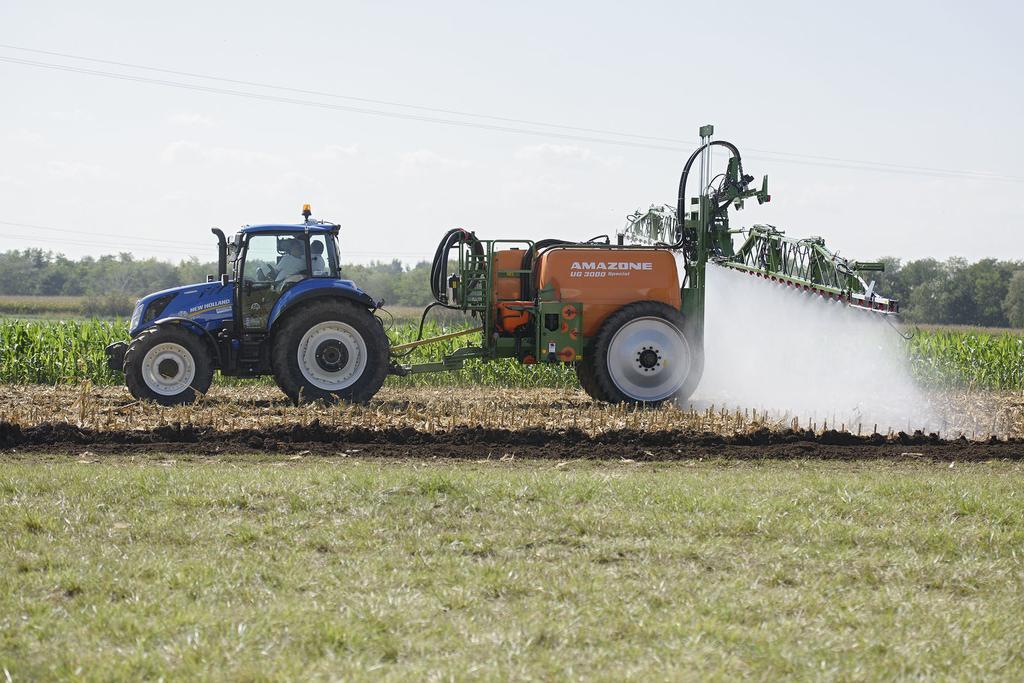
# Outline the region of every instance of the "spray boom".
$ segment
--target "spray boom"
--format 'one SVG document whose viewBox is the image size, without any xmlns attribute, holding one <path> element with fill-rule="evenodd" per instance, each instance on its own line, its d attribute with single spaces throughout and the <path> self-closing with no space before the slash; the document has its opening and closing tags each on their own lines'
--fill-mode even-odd
<svg viewBox="0 0 1024 683">
<path fill-rule="evenodd" d="M 771 202 L 767 175 L 763 177 L 760 186 L 752 185 L 755 177 L 744 171 L 741 153 L 735 144 L 722 140 L 712 140 L 713 125 L 700 128 L 701 146 L 686 160 L 680 179 L 676 206 L 653 206 L 645 213 L 637 212 L 629 216 L 622 235 L 637 242 L 665 246 L 681 251 L 685 259 L 685 279 L 682 291 L 683 311 L 703 321 L 706 280 L 706 267 L 708 262 L 788 285 L 857 307 L 887 314 L 898 312 L 898 301 L 875 295 L 873 283 L 867 284 L 859 273 L 885 270 L 882 263 L 847 260 L 828 250 L 821 238 L 792 239 L 771 225 L 756 225 L 749 229 L 730 229 L 728 211 L 744 209 L 744 201 L 753 198 L 760 204 Z M 713 175 L 712 152 L 717 148 L 725 149 L 729 155 L 724 172 Z M 688 197 L 688 186 L 695 164 L 699 180 L 699 196 Z M 743 242 L 737 249 L 732 239 L 735 234 L 746 234 Z"/>
</svg>

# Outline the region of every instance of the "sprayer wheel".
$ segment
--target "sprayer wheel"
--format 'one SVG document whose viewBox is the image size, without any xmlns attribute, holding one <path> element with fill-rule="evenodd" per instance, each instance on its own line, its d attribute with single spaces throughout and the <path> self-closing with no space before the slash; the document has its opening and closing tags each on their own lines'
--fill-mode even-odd
<svg viewBox="0 0 1024 683">
<path fill-rule="evenodd" d="M 584 360 L 575 363 L 575 369 L 578 380 L 582 389 L 593 399 L 599 401 L 607 401 L 608 399 L 601 390 L 596 378 L 592 357 L 589 353 L 584 356 Z"/>
<path fill-rule="evenodd" d="M 669 399 L 684 400 L 692 394 L 700 379 L 703 368 L 703 355 L 698 337 L 679 311 L 661 302 L 645 301 L 626 305 L 607 318 L 599 330 L 592 355 L 597 385 L 607 401 L 657 404 Z"/>
</svg>

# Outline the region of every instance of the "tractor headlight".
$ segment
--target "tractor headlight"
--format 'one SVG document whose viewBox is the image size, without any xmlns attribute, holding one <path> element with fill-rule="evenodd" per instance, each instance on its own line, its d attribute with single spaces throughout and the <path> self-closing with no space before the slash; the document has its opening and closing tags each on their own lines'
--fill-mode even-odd
<svg viewBox="0 0 1024 683">
<path fill-rule="evenodd" d="M 139 325 L 150 322 L 157 319 L 172 300 L 175 298 L 175 294 L 171 293 L 150 301 L 147 306 L 143 299 L 138 301 L 133 312 L 130 324 L 130 332 L 134 333 Z"/>
<path fill-rule="evenodd" d="M 144 309 L 141 322 L 148 323 L 159 318 L 170 303 L 175 297 L 176 293 L 171 293 L 150 301 Z"/>
<path fill-rule="evenodd" d="M 130 332 L 136 329 L 140 322 L 144 307 L 142 301 L 138 300 L 134 308 L 130 321 L 129 330 Z"/>
</svg>

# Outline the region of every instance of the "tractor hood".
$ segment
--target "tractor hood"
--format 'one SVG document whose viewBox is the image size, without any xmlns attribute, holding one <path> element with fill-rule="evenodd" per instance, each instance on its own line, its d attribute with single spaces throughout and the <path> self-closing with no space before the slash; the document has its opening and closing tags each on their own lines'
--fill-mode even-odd
<svg viewBox="0 0 1024 683">
<path fill-rule="evenodd" d="M 232 284 L 224 285 L 217 281 L 183 286 L 159 291 L 139 299 L 134 309 L 130 324 L 130 335 L 134 337 L 141 330 L 152 325 L 155 321 L 171 317 L 186 318 L 193 320 L 208 330 L 216 329 L 232 318 L 234 288 Z"/>
</svg>

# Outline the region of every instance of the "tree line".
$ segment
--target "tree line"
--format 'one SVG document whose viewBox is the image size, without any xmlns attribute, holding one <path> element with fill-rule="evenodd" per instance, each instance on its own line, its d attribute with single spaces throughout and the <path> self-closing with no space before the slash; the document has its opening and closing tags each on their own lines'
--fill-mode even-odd
<svg viewBox="0 0 1024 683">
<path fill-rule="evenodd" d="M 885 273 L 868 273 L 876 282 L 875 290 L 881 295 L 900 300 L 903 317 L 907 322 L 927 324 L 956 324 L 998 327 L 1024 327 L 1024 262 L 986 259 L 971 263 L 959 257 L 942 261 L 930 258 L 906 261 L 884 257 Z M 137 259 L 130 253 L 73 259 L 40 248 L 0 252 L 0 295 L 81 296 L 94 304 L 88 312 L 118 314 L 140 295 L 185 284 L 205 281 L 206 275 L 216 273 L 216 264 L 192 259 L 175 264 L 153 258 Z M 342 273 L 376 298 L 393 305 L 422 306 L 430 302 L 429 263 L 424 261 L 410 266 L 396 259 L 363 265 L 345 264 Z"/>
<path fill-rule="evenodd" d="M 0 254 L 0 296 L 72 296 L 85 297 L 82 313 L 101 315 L 122 315 L 130 312 L 135 298 L 159 290 L 205 281 L 208 274 L 216 274 L 216 262 L 201 262 L 195 258 L 181 261 L 176 264 L 154 258 L 136 259 L 130 252 L 71 260 L 61 254 L 40 249 L 9 250 Z M 429 262 L 421 262 L 409 267 L 396 260 L 388 262 L 374 262 L 367 265 L 346 264 L 342 266 L 342 276 L 352 280 L 375 297 L 393 305 L 424 306 L 431 300 L 429 285 Z"/>
<path fill-rule="evenodd" d="M 941 261 L 931 258 L 903 262 L 892 257 L 880 259 L 885 265 L 885 273 L 869 273 L 876 281 L 876 291 L 881 295 L 900 300 L 902 316 L 908 322 L 927 324 L 955 324 L 994 327 L 1024 327 L 1024 262 L 984 259 L 971 263 L 965 259 L 956 257 Z"/>
</svg>

